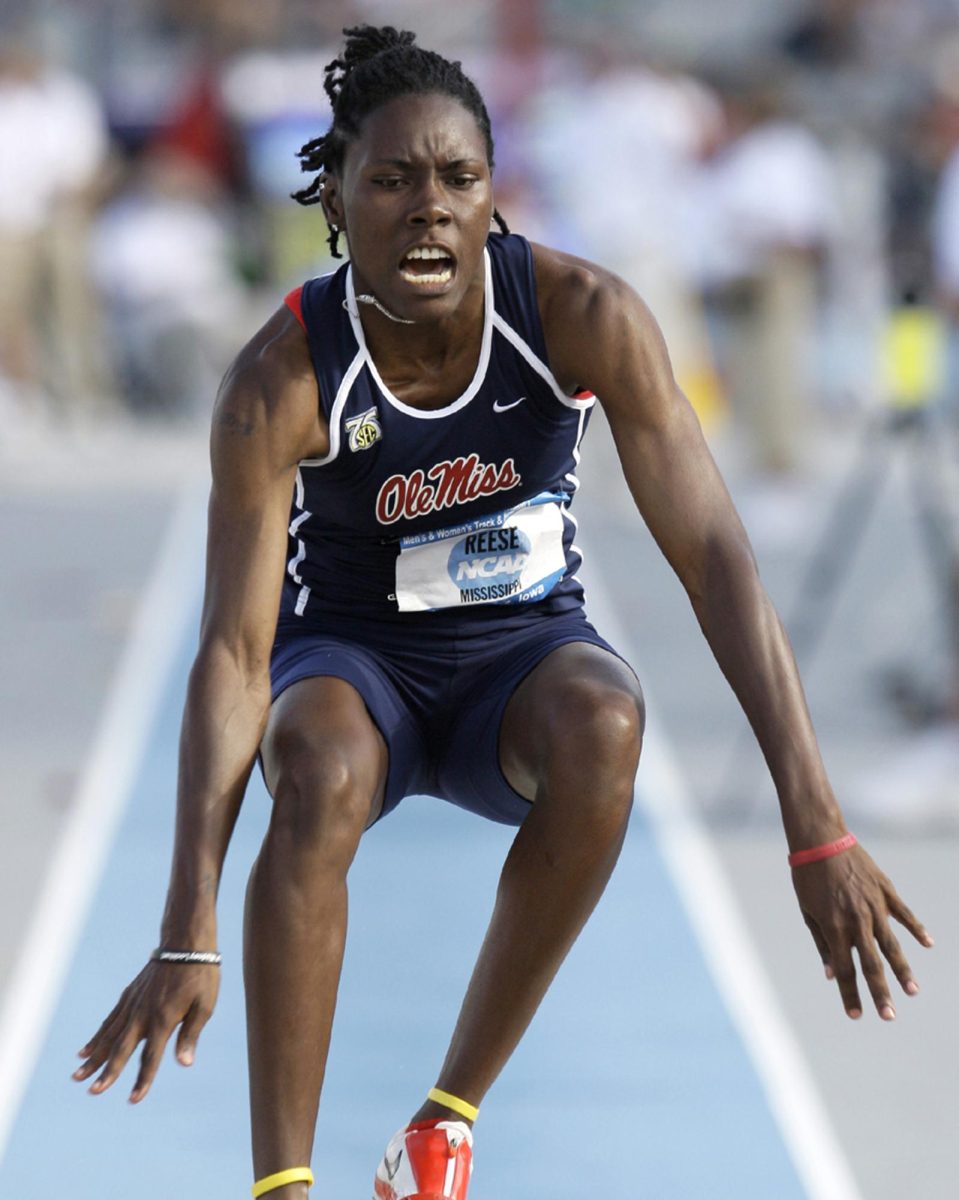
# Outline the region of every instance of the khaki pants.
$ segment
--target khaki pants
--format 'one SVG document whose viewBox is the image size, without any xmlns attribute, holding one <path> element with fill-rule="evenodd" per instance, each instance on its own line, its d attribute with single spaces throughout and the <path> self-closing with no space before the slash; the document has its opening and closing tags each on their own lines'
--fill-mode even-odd
<svg viewBox="0 0 959 1200">
<path fill-rule="evenodd" d="M 25 234 L 0 230 L 0 374 L 13 381 L 27 398 L 46 392 L 62 415 L 79 415 L 101 410 L 109 404 L 112 393 L 109 367 L 104 353 L 99 311 L 88 270 L 88 219 L 80 207 L 63 201 L 51 226 L 40 232 Z"/>
<path fill-rule="evenodd" d="M 802 253 L 783 251 L 773 256 L 765 273 L 740 292 L 739 301 L 724 307 L 728 337 L 726 377 L 730 402 L 748 437 L 755 467 L 765 472 L 786 473 L 801 465 L 814 418 L 815 340 L 814 334 L 817 311 L 817 270 L 814 260 Z"/>
<path fill-rule="evenodd" d="M 40 354 L 37 333 L 37 315 L 40 309 L 45 271 L 45 256 L 42 236 L 38 233 L 24 235 L 0 230 L 0 373 L 15 383 L 34 390 L 40 384 Z"/>
</svg>

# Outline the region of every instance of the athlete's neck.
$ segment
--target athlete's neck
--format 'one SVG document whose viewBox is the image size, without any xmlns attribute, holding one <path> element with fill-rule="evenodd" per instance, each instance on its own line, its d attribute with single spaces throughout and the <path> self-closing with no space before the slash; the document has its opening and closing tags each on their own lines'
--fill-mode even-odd
<svg viewBox="0 0 959 1200">
<path fill-rule="evenodd" d="M 384 382 L 396 393 L 415 393 L 425 407 L 431 407 L 430 399 L 435 396 L 437 406 L 457 397 L 468 385 L 477 367 L 481 349 L 485 311 L 484 287 L 470 289 L 452 314 L 434 320 L 418 319 L 411 325 L 400 325 L 372 305 L 358 305 L 358 316 L 363 328 L 368 350 Z"/>
</svg>

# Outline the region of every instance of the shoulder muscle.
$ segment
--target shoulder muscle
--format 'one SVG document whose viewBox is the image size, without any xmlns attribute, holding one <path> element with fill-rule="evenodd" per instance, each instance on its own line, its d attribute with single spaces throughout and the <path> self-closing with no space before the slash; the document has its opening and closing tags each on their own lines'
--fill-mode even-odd
<svg viewBox="0 0 959 1200">
<path fill-rule="evenodd" d="M 594 392 L 610 415 L 628 410 L 633 419 L 656 419 L 658 406 L 674 397 L 676 386 L 665 345 L 657 324 L 645 303 L 630 285 L 614 273 L 583 259 L 534 245 L 534 263 L 545 335 L 553 371 L 562 387 L 583 386 Z"/>
<path fill-rule="evenodd" d="M 228 370 L 220 387 L 214 411 L 211 442 L 214 473 L 239 459 L 258 459 L 261 469 L 281 474 L 304 458 L 324 455 L 329 437 L 320 411 L 318 389 L 305 336 L 294 316 L 285 307 L 274 314 L 241 351 Z"/>
</svg>

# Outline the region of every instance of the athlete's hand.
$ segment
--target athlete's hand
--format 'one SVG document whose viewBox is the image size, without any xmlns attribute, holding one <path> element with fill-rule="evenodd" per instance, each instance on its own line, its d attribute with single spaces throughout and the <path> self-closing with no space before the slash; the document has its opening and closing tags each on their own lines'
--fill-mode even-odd
<svg viewBox="0 0 959 1200">
<path fill-rule="evenodd" d="M 206 964 L 182 964 L 151 961 L 124 991 L 116 1005 L 94 1036 L 80 1051 L 80 1057 L 86 1060 L 72 1076 L 81 1082 L 103 1068 L 89 1089 L 91 1094 L 100 1094 L 113 1084 L 141 1041 L 145 1042 L 138 1075 L 129 1099 L 135 1104 L 145 1097 L 158 1070 L 166 1044 L 176 1027 L 180 1026 L 176 1044 L 176 1057 L 184 1067 L 193 1064 L 198 1036 L 212 1014 L 218 996 L 220 972 L 218 967 Z"/>
<path fill-rule="evenodd" d="M 933 939 L 896 892 L 893 885 L 859 844 L 845 852 L 827 859 L 792 868 L 793 883 L 805 921 L 813 937 L 829 979 L 836 979 L 847 1015 L 855 1020 L 863 1014 L 852 950 L 856 949 L 860 968 L 881 1019 L 893 1020 L 896 1014 L 886 981 L 883 958 L 887 961 L 906 994 L 915 995 L 920 990 L 889 921 L 894 916 L 923 946 L 932 947 Z"/>
</svg>

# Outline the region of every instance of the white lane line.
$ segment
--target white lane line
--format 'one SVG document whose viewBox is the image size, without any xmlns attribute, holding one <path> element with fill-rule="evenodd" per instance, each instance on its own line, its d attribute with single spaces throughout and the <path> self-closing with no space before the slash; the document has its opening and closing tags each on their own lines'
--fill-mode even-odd
<svg viewBox="0 0 959 1200">
<path fill-rule="evenodd" d="M 848 1162 L 832 1130 L 829 1117 L 797 1041 L 781 1009 L 709 836 L 697 813 L 670 745 L 654 720 L 647 727 L 635 801 L 648 820 L 709 969 L 755 1069 L 796 1170 L 810 1200 L 863 1200 Z M 639 666 L 633 641 L 618 617 L 593 555 L 589 594 L 589 616 L 601 633 Z"/>
<path fill-rule="evenodd" d="M 43 1042 L 143 755 L 198 596 L 203 540 L 203 500 L 194 484 L 181 495 L 156 561 L 114 679 L 92 751 L 7 988 L 0 1014 L 0 1044 L 3 1048 L 4 1068 L 0 1076 L 0 1162 Z M 63 1063 L 65 1082 L 72 1064 Z"/>
</svg>

